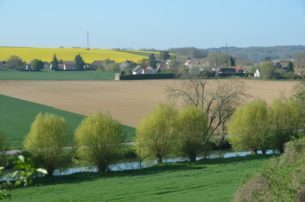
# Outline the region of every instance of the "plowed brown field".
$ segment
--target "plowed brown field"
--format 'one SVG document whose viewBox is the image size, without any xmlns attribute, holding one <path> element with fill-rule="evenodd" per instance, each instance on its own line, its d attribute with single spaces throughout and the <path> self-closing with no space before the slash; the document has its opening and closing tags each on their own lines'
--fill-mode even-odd
<svg viewBox="0 0 305 202">
<path fill-rule="evenodd" d="M 177 86 L 181 85 L 182 81 L 176 80 L 147 80 L 143 81 L 0 81 L 0 94 L 14 97 L 59 108 L 65 110 L 86 115 L 100 111 L 106 111 L 124 124 L 132 126 L 136 126 L 139 120 L 152 110 L 158 103 L 167 102 L 166 89 L 171 86 Z M 246 93 L 255 98 L 260 98 L 269 102 L 284 95 L 289 97 L 293 92 L 293 88 L 296 82 L 290 81 L 269 81 L 245 80 Z M 208 82 L 214 82 L 212 79 Z"/>
</svg>

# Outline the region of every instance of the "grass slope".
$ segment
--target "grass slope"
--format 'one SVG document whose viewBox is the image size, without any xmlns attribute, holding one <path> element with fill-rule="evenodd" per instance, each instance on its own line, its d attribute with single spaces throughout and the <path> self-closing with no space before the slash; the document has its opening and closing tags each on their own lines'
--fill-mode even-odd
<svg viewBox="0 0 305 202">
<path fill-rule="evenodd" d="M 34 72 L 26 71 L 0 71 L 0 80 L 113 80 L 114 78 L 114 73 L 112 72 L 90 71 L 59 71 L 61 72 L 51 71 Z"/>
<path fill-rule="evenodd" d="M 96 60 L 102 60 L 109 59 L 114 60 L 117 62 L 122 62 L 128 60 L 137 62 L 143 59 L 144 57 L 140 55 L 124 52 L 112 50 L 104 49 L 93 49 L 87 50 L 83 48 L 42 48 L 20 47 L 0 47 L 0 60 L 7 60 L 11 55 L 16 55 L 20 57 L 27 62 L 29 62 L 34 59 L 40 59 L 44 61 L 48 62 L 52 61 L 53 55 L 56 54 L 58 58 L 63 60 L 69 61 L 73 60 L 77 54 L 81 54 L 86 63 L 91 63 Z"/>
<path fill-rule="evenodd" d="M 161 166 L 140 170 L 121 172 L 115 172 L 102 177 L 97 174 L 79 174 L 70 176 L 45 179 L 37 183 L 41 185 L 28 188 L 15 190 L 12 194 L 12 201 L 160 201 L 222 201 L 231 201 L 233 194 L 245 175 L 252 175 L 266 163 L 267 157 L 252 156 L 252 157 L 212 160 L 207 160 L 192 164 L 184 163 Z"/>
<path fill-rule="evenodd" d="M 43 112 L 47 112 L 56 114 L 65 118 L 68 126 L 70 137 L 70 141 L 72 142 L 73 135 L 74 131 L 84 117 L 82 115 L 61 110 L 47 106 L 14 98 L 6 96 L 0 94 L 0 130 L 6 135 L 7 141 L 9 144 L 10 148 L 21 148 L 25 136 L 28 132 L 34 119 L 38 113 Z M 128 136 L 128 141 L 132 140 L 135 132 L 133 128 L 127 126 L 123 126 L 125 131 Z"/>
</svg>

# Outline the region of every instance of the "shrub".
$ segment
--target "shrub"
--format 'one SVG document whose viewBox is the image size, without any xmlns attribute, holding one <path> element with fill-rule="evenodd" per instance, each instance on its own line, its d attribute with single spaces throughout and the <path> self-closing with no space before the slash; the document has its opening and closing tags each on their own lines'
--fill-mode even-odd
<svg viewBox="0 0 305 202">
<path fill-rule="evenodd" d="M 168 105 L 159 105 L 156 109 L 141 121 L 136 131 L 136 148 L 138 156 L 144 159 L 147 158 L 157 158 L 158 163 L 162 163 L 162 158 L 170 154 L 174 153 L 177 141 L 176 135 L 174 129 L 175 122 L 176 116 L 176 110 L 172 107 Z"/>
<path fill-rule="evenodd" d="M 285 153 L 281 156 L 273 159 L 269 162 L 267 167 L 260 173 L 261 178 L 264 178 L 263 183 L 259 183 L 254 187 L 252 182 L 255 182 L 255 177 L 251 179 L 238 190 L 235 195 L 234 199 L 240 199 L 234 201 L 293 201 L 300 200 L 304 197 L 305 171 L 305 137 L 301 137 L 303 138 L 296 139 L 287 143 L 285 147 Z M 247 198 L 252 200 L 245 200 L 241 196 L 247 196 Z"/>
<path fill-rule="evenodd" d="M 65 120 L 59 116 L 47 113 L 45 114 L 40 113 L 36 117 L 31 127 L 29 132 L 26 137 L 24 143 L 24 149 L 32 155 L 34 161 L 37 166 L 45 168 L 50 176 L 56 168 L 60 168 L 64 165 L 66 161 L 63 155 L 65 152 L 64 148 L 67 144 L 68 139 L 66 125 Z"/>
<path fill-rule="evenodd" d="M 116 161 L 120 156 L 123 148 L 124 137 L 120 123 L 112 118 L 109 114 L 96 113 L 83 120 L 77 129 L 75 133 L 75 141 L 78 155 L 80 159 L 97 166 L 99 170 L 103 172 L 108 170 L 108 166 Z"/>
<path fill-rule="evenodd" d="M 193 106 L 189 106 L 184 108 L 178 113 L 176 125 L 177 133 L 179 136 L 180 144 L 180 149 L 183 154 L 189 157 L 190 161 L 196 161 L 196 156 L 200 153 L 207 149 L 208 137 L 208 119 L 207 115 L 197 108 Z"/>
</svg>

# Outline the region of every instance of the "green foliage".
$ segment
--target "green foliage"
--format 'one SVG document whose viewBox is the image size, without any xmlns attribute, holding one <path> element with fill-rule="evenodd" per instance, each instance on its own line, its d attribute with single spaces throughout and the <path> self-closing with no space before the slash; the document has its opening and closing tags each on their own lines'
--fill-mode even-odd
<svg viewBox="0 0 305 202">
<path fill-rule="evenodd" d="M 264 61 L 266 62 L 262 62 L 260 66 L 260 77 L 263 79 L 272 79 L 277 78 L 276 71 L 276 69 L 271 61 Z"/>
<path fill-rule="evenodd" d="M 31 61 L 31 66 L 33 70 L 35 70 L 39 71 L 43 69 L 44 67 L 44 62 L 42 60 L 36 59 Z"/>
<path fill-rule="evenodd" d="M 256 151 L 259 149 L 266 149 L 270 147 L 270 139 L 271 139 L 268 114 L 268 105 L 264 101 L 256 100 L 242 106 L 236 109 L 231 118 L 228 125 L 229 141 L 235 149 L 248 150 Z"/>
<path fill-rule="evenodd" d="M 246 193 L 242 191 L 247 190 L 243 187 L 248 187 L 248 193 L 250 199 L 252 199 L 247 201 L 304 201 L 299 199 L 304 198 L 305 180 L 305 157 L 305 139 L 303 136 L 302 138 L 294 140 L 286 144 L 285 153 L 281 156 L 272 160 L 264 170 L 260 174 L 260 178 L 263 178 L 265 182 L 256 186 L 249 186 L 253 180 L 253 178 L 241 187 L 242 192 L 238 193 L 240 195 L 245 195 Z M 235 200 L 238 201 L 245 201 L 243 200 Z"/>
<path fill-rule="evenodd" d="M 154 54 L 151 54 L 148 59 L 148 65 L 153 68 L 156 69 L 157 67 L 157 62 Z"/>
<path fill-rule="evenodd" d="M 108 170 L 108 166 L 116 161 L 120 156 L 123 148 L 124 137 L 121 126 L 118 121 L 114 120 L 109 114 L 96 113 L 84 119 L 77 129 L 75 133 L 75 141 L 77 149 L 77 153 L 81 160 L 88 162 L 97 166 L 99 170 L 103 172 Z"/>
<path fill-rule="evenodd" d="M 42 176 L 47 174 L 47 171 L 43 169 L 39 168 L 37 169 L 35 168 L 31 159 L 26 159 L 24 156 L 20 155 L 13 161 L 13 168 L 7 171 L 4 170 L 4 167 L 0 167 L 0 177 L 1 177 L 3 181 L 1 181 L 0 186 L 0 200 L 7 199 L 11 199 L 11 190 L 20 187 L 26 187 L 32 184 L 33 182 L 34 177 L 38 175 Z"/>
<path fill-rule="evenodd" d="M 270 123 L 271 129 L 273 136 L 273 140 L 274 148 L 278 148 L 279 150 L 283 152 L 284 148 L 284 144 L 294 137 L 298 137 L 298 131 L 303 127 L 303 123 L 304 119 L 303 120 L 302 110 L 303 110 L 300 102 L 296 100 L 292 99 L 284 101 L 282 101 L 278 100 L 274 102 L 273 103 L 271 107 L 270 114 Z"/>
<path fill-rule="evenodd" d="M 56 70 L 55 71 L 59 70 L 59 62 L 57 58 L 56 54 L 53 55 L 53 60 L 51 62 L 52 70 Z"/>
<path fill-rule="evenodd" d="M 53 171 L 57 168 L 61 168 L 65 164 L 65 160 L 63 155 L 65 151 L 65 146 L 67 146 L 68 137 L 67 132 L 67 127 L 64 118 L 58 116 L 53 114 L 45 113 L 46 114 L 39 113 L 32 124 L 31 128 L 25 139 L 24 144 L 24 149 L 32 155 L 34 159 L 36 165 L 40 166 L 48 170 L 49 175 L 52 175 Z"/>
<path fill-rule="evenodd" d="M 23 70 L 25 67 L 25 63 L 20 57 L 16 56 L 11 56 L 7 61 L 5 64 L 5 68 L 10 69 L 19 70 Z"/>
<path fill-rule="evenodd" d="M 85 63 L 83 59 L 79 53 L 77 56 L 76 54 L 74 61 L 75 59 L 75 69 L 80 71 L 84 70 Z"/>
<path fill-rule="evenodd" d="M 207 115 L 195 106 L 188 106 L 179 111 L 177 117 L 176 128 L 180 144 L 179 148 L 183 154 L 189 157 L 191 161 L 196 161 L 196 156 L 200 153 L 207 149 L 208 131 L 208 119 Z"/>
<path fill-rule="evenodd" d="M 162 164 L 163 157 L 167 156 L 173 153 L 177 144 L 177 139 L 176 134 L 174 128 L 176 116 L 176 110 L 172 107 L 168 105 L 159 105 L 156 109 L 141 121 L 136 131 L 136 147 L 137 153 L 142 159 L 149 158 L 157 158 L 158 162 Z"/>
<path fill-rule="evenodd" d="M 295 98 L 302 104 L 302 108 L 303 108 L 302 112 L 304 112 L 305 106 L 305 80 L 301 80 L 295 87 L 294 92 L 295 90 L 294 97 Z"/>
</svg>

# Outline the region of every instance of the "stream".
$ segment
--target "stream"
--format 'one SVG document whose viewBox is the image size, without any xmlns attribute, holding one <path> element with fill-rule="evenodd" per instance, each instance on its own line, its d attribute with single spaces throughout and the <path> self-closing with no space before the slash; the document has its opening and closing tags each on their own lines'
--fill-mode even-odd
<svg viewBox="0 0 305 202">
<path fill-rule="evenodd" d="M 135 170 L 144 168 L 151 167 L 157 164 L 157 161 L 144 161 L 140 162 L 140 161 L 127 162 L 111 164 L 109 167 L 110 172 L 111 171 L 118 171 Z M 250 151 L 246 152 L 217 151 L 213 151 L 208 154 L 209 155 L 197 157 L 196 160 L 200 160 L 205 158 L 208 159 L 224 158 L 241 157 L 247 156 L 252 154 Z M 79 167 L 56 170 L 54 171 L 53 176 L 64 176 L 73 174 L 77 173 L 92 172 L 98 172 L 97 167 L 93 166 L 88 166 L 84 167 Z M 170 158 L 168 159 L 164 159 L 163 162 L 166 163 L 172 163 L 188 161 L 188 158 Z M 273 150 L 267 150 L 266 154 L 271 154 L 278 153 Z M 258 154 L 261 154 L 261 151 L 258 151 Z"/>
</svg>

